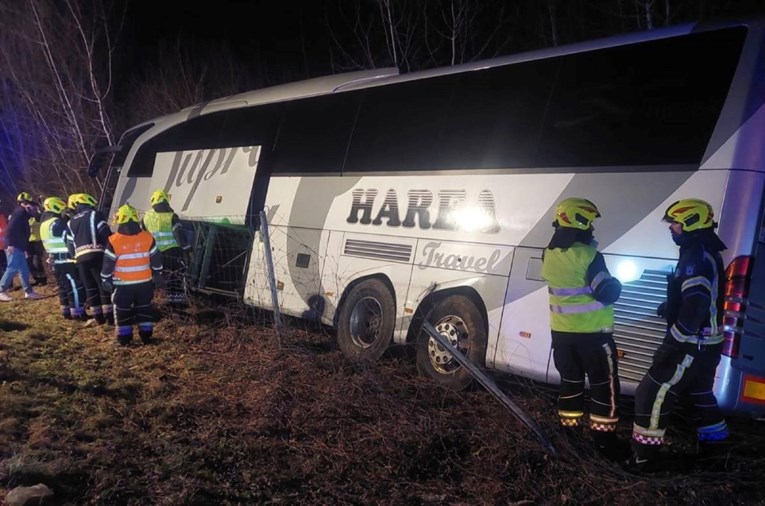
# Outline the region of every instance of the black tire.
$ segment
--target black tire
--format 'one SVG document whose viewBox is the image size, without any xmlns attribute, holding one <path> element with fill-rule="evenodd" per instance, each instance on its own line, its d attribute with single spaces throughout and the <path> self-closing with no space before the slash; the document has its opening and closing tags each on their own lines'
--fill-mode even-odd
<svg viewBox="0 0 765 506">
<path fill-rule="evenodd" d="M 340 310 L 337 325 L 337 342 L 343 354 L 349 359 L 356 362 L 375 361 L 381 357 L 390 344 L 395 324 L 395 306 L 393 297 L 387 286 L 381 281 L 377 279 L 367 279 L 352 288 Z"/>
<path fill-rule="evenodd" d="M 487 342 L 486 326 L 480 311 L 468 297 L 453 295 L 445 298 L 437 304 L 427 317 L 428 321 L 454 344 L 455 342 L 459 350 L 474 364 L 479 367 L 484 367 Z M 433 379 L 443 386 L 457 390 L 463 390 L 472 384 L 472 377 L 467 369 L 458 364 L 450 354 L 423 330 L 418 335 L 416 363 L 418 371 L 423 375 Z"/>
</svg>

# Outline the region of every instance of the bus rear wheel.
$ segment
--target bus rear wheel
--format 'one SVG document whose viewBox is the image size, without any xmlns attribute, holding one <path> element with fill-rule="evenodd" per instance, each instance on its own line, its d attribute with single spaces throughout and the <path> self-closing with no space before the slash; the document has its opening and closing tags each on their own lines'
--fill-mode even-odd
<svg viewBox="0 0 765 506">
<path fill-rule="evenodd" d="M 427 318 L 437 330 L 443 336 L 474 364 L 479 367 L 484 367 L 487 342 L 487 337 L 484 320 L 478 308 L 469 298 L 457 294 L 445 298 L 436 305 Z M 420 373 L 435 380 L 443 386 L 457 390 L 465 389 L 473 382 L 470 373 L 455 360 L 448 351 L 439 344 L 422 329 L 417 340 L 417 368 Z"/>
<path fill-rule="evenodd" d="M 337 342 L 343 354 L 349 359 L 355 361 L 375 361 L 381 357 L 390 344 L 395 324 L 395 305 L 392 294 L 388 288 L 382 281 L 375 279 L 368 279 L 353 287 L 340 310 L 337 328 Z"/>
</svg>

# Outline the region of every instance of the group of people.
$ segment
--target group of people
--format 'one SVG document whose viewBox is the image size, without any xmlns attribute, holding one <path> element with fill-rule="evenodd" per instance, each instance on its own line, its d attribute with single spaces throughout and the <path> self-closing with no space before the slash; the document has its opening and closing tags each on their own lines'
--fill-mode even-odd
<svg viewBox="0 0 765 506">
<path fill-rule="evenodd" d="M 184 274 L 191 248 L 179 219 L 170 206 L 168 193 L 160 189 L 151 195 L 151 207 L 140 220 L 135 208 L 127 204 L 119 208 L 114 218 L 115 233 L 97 207 L 97 200 L 88 193 L 71 194 L 67 202 L 56 196 L 45 198 L 41 208 L 26 191 L 18 195 L 16 207 L 6 224 L 2 224 L 2 245 L 7 265 L 0 281 L 0 303 L 14 300 L 9 291 L 17 274 L 27 299 L 40 298 L 32 288 L 28 259 L 32 251 L 31 243 L 39 239 L 57 283 L 61 314 L 65 319 L 92 320 L 99 324 L 115 325 L 117 343 L 127 345 L 132 341 L 134 324 L 142 342 L 148 345 L 153 333 L 153 298 L 155 286 L 165 285 L 169 305 L 182 306 L 186 301 Z"/>
<path fill-rule="evenodd" d="M 712 207 L 706 201 L 691 198 L 678 201 L 668 207 L 663 218 L 668 223 L 672 239 L 680 248 L 679 260 L 672 274 L 668 277 L 667 300 L 657 308 L 657 315 L 667 320 L 666 336 L 654 355 L 652 364 L 636 390 L 634 421 L 630 446 L 618 440 L 616 430 L 619 419 L 617 401 L 620 392 L 617 349 L 613 338 L 614 304 L 621 294 L 622 284 L 610 274 L 593 238 L 593 221 L 601 216 L 595 204 L 585 198 L 567 198 L 557 205 L 552 239 L 544 251 L 542 275 L 548 284 L 554 364 L 561 377 L 557 412 L 564 430 L 574 430 L 581 425 L 585 412 L 584 393 L 586 376 L 590 385 L 590 408 L 589 425 L 595 447 L 608 458 L 619 461 L 629 468 L 644 471 L 660 469 L 663 459 L 660 452 L 665 442 L 668 418 L 680 398 L 686 396 L 692 400 L 696 411 L 696 431 L 701 455 L 716 455 L 729 437 L 729 432 L 713 392 L 713 385 L 722 347 L 723 263 L 720 253 L 727 248 L 716 234 Z"/>
</svg>

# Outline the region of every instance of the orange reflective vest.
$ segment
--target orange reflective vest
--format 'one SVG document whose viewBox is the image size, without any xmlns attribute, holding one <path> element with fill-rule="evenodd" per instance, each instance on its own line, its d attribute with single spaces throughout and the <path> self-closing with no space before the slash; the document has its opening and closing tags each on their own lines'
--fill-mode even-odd
<svg viewBox="0 0 765 506">
<path fill-rule="evenodd" d="M 150 258 L 153 240 L 151 233 L 143 230 L 136 235 L 127 235 L 118 233 L 112 234 L 109 238 L 116 258 L 113 276 L 115 285 L 135 284 L 150 281 L 152 277 Z"/>
</svg>

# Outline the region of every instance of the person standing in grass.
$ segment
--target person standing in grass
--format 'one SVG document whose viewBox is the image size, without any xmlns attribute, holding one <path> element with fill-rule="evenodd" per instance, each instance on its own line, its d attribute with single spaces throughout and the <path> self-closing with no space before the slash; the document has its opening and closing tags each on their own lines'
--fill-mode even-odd
<svg viewBox="0 0 765 506">
<path fill-rule="evenodd" d="M 111 230 L 102 213 L 96 210 L 97 202 L 93 196 L 85 193 L 79 193 L 74 199 L 76 207 L 74 216 L 69 220 L 67 229 L 64 234 L 70 253 L 75 259 L 80 279 L 85 288 L 87 305 L 91 315 L 98 324 L 114 323 L 111 300 L 101 285 L 100 274 L 105 248 L 108 238 L 111 234 Z"/>
<path fill-rule="evenodd" d="M 166 281 L 167 302 L 171 305 L 180 306 L 186 305 L 185 277 L 191 247 L 186 238 L 181 221 L 169 204 L 170 196 L 163 189 L 157 189 L 151 196 L 150 203 L 152 207 L 145 214 L 143 218 L 144 228 L 154 236 L 157 246 L 161 252 L 164 264 L 163 271 Z"/>
<path fill-rule="evenodd" d="M 590 414 L 590 429 L 596 449 L 609 459 L 620 459 L 625 447 L 616 439 L 616 430 L 619 419 L 617 402 L 620 391 L 616 348 L 613 338 L 614 314 L 613 305 L 621 294 L 622 284 L 610 275 L 603 256 L 597 249 L 593 236 L 593 221 L 601 216 L 595 204 L 585 198 L 566 198 L 555 209 L 554 234 L 543 254 L 542 276 L 548 284 L 550 319 L 554 364 L 561 378 L 558 406 L 558 413 L 561 425 L 569 431 L 578 426 L 584 415 L 585 376 L 589 379 L 591 395 Z"/>
<path fill-rule="evenodd" d="M 0 280 L 0 302 L 7 302 L 13 300 L 8 291 L 12 285 L 14 277 L 19 274 L 23 290 L 27 299 L 36 299 L 40 297 L 32 288 L 30 281 L 30 274 L 26 258 L 29 245 L 29 239 L 30 233 L 29 220 L 34 214 L 34 203 L 27 192 L 22 192 L 17 199 L 18 205 L 11 215 L 5 234 L 5 252 L 7 267 L 5 272 Z"/>
<path fill-rule="evenodd" d="M 58 287 L 58 291 L 62 316 L 66 319 L 83 319 L 85 314 L 84 307 L 85 295 L 83 286 L 79 278 L 74 258 L 70 255 L 63 236 L 66 226 L 61 214 L 66 208 L 66 203 L 58 197 L 49 197 L 43 201 L 43 213 L 41 218 L 40 235 L 44 249 L 48 253 L 50 262 Z"/>
<path fill-rule="evenodd" d="M 162 262 L 161 255 L 151 233 L 141 229 L 137 212 L 132 206 L 125 204 L 118 209 L 116 220 L 118 227 L 117 232 L 110 236 L 106 247 L 101 275 L 101 282 L 104 289 L 111 293 L 114 306 L 116 329 L 116 337 L 118 344 L 125 346 L 132 342 L 133 325 L 137 324 L 140 338 L 143 344 L 149 344 L 153 333 L 153 310 L 152 303 L 155 283 L 161 283 Z"/>
</svg>

